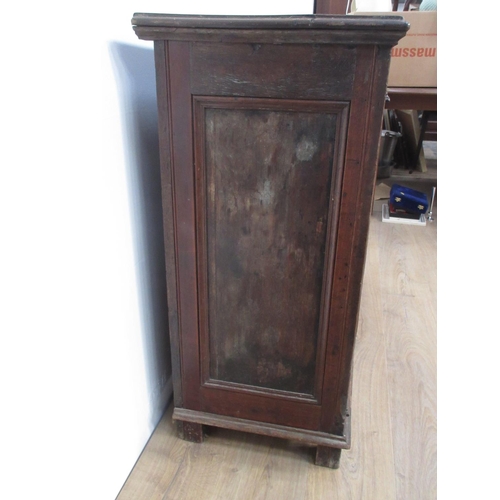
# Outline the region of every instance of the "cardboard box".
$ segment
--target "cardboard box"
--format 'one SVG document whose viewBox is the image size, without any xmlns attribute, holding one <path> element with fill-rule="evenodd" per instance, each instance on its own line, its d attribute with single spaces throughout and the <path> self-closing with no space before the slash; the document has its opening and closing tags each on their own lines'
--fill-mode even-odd
<svg viewBox="0 0 500 500">
<path fill-rule="evenodd" d="M 388 80 L 388 86 L 395 87 L 437 87 L 437 11 L 372 12 L 364 12 L 358 11 L 352 13 L 359 15 L 400 15 L 410 24 L 410 28 L 405 37 L 391 50 L 391 63 Z"/>
</svg>

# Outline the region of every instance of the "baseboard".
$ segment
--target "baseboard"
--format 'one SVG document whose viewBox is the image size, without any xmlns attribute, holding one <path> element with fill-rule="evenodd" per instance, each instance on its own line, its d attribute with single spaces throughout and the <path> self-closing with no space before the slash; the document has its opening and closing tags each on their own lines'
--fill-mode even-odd
<svg viewBox="0 0 500 500">
<path fill-rule="evenodd" d="M 344 436 L 339 436 L 317 431 L 306 430 L 280 425 L 212 414 L 204 412 L 180 408 L 174 408 L 173 415 L 173 420 L 178 420 L 197 423 L 204 425 L 226 428 L 228 429 L 294 440 L 306 444 L 317 446 L 317 445 L 345 449 L 350 449 L 350 415 L 346 419 L 346 431 Z"/>
</svg>

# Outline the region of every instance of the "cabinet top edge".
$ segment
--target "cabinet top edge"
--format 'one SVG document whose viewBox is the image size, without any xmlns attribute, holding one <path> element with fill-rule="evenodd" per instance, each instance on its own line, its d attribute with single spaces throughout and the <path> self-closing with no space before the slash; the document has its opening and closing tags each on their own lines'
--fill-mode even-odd
<svg viewBox="0 0 500 500">
<path fill-rule="evenodd" d="M 379 31 L 387 31 L 398 32 L 403 36 L 409 28 L 409 24 L 400 16 L 388 15 L 364 16 L 342 15 L 291 15 L 269 16 L 222 16 L 165 14 L 155 13 L 134 13 L 131 25 L 141 27 L 183 28 L 224 29 L 243 29 L 308 30 L 373 30 L 374 34 Z"/>
</svg>

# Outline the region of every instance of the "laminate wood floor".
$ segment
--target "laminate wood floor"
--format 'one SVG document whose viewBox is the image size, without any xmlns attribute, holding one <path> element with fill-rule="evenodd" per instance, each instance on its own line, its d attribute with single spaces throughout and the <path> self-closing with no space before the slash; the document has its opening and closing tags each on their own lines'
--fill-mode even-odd
<svg viewBox="0 0 500 500">
<path fill-rule="evenodd" d="M 317 500 L 328 499 L 393 500 L 431 500 L 437 497 L 436 382 L 436 258 L 437 222 L 423 227 L 382 223 L 377 205 L 372 216 L 354 361 L 352 407 L 352 449 L 342 452 L 339 470 L 332 470 L 314 465 L 314 449 L 288 441 L 221 429 L 211 429 L 203 444 L 188 443 L 178 438 L 171 420 L 172 407 L 167 410 L 116 500 L 167 500 L 256 499 Z"/>
</svg>

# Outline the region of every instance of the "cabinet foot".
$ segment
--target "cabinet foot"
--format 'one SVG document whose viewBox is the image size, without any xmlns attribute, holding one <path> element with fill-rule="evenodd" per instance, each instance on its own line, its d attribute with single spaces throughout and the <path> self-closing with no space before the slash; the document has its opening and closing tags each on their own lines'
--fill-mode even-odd
<svg viewBox="0 0 500 500">
<path fill-rule="evenodd" d="M 200 424 L 191 422 L 183 421 L 177 421 L 177 425 L 178 433 L 179 437 L 187 441 L 198 443 L 203 443 L 203 426 Z"/>
<path fill-rule="evenodd" d="M 324 446 L 317 446 L 315 464 L 320 466 L 327 467 L 334 469 L 338 469 L 340 464 L 341 449 L 328 447 Z"/>
</svg>

